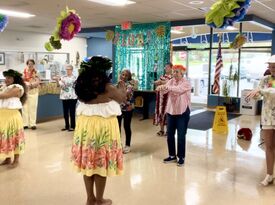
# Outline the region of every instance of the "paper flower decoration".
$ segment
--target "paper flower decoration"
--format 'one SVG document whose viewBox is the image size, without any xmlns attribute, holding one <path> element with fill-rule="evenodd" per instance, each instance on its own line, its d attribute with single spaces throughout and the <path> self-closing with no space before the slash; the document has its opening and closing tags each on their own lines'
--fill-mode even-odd
<svg viewBox="0 0 275 205">
<path fill-rule="evenodd" d="M 44 45 L 44 48 L 48 51 L 53 51 L 54 49 L 50 42 L 46 42 Z"/>
<path fill-rule="evenodd" d="M 50 43 L 54 49 L 61 49 L 62 45 L 60 41 L 61 40 L 55 40 L 53 36 L 51 36 L 49 40 Z"/>
<path fill-rule="evenodd" d="M 230 48 L 237 49 L 241 48 L 245 43 L 247 39 L 245 35 L 242 34 L 238 34 L 230 45 Z"/>
<path fill-rule="evenodd" d="M 115 35 L 114 31 L 110 30 L 107 30 L 106 35 L 105 37 L 107 41 L 112 41 L 114 39 Z"/>
<path fill-rule="evenodd" d="M 60 17 L 57 18 L 57 23 L 54 34 L 55 40 L 59 40 L 62 39 L 67 40 L 71 40 L 81 29 L 81 24 L 80 17 L 76 14 L 75 10 L 69 10 L 67 7 L 65 11 L 61 11 L 61 13 Z"/>
<path fill-rule="evenodd" d="M 218 2 L 214 3 L 211 7 L 210 11 L 206 14 L 206 24 L 207 24 L 212 27 L 217 28 L 226 28 L 227 26 L 231 26 L 236 22 L 241 20 L 245 15 L 250 5 L 251 0 L 219 0 Z"/>
<path fill-rule="evenodd" d="M 6 27 L 8 23 L 8 17 L 4 15 L 0 14 L 0 32 L 3 32 Z"/>
<path fill-rule="evenodd" d="M 162 26 L 158 26 L 156 29 L 156 35 L 159 37 L 164 37 L 165 33 L 165 26 L 161 25 Z"/>
<path fill-rule="evenodd" d="M 71 40 L 81 29 L 81 21 L 79 16 L 76 12 L 75 10 L 70 10 L 67 6 L 66 9 L 60 12 L 60 16 L 57 19 L 57 23 L 54 32 L 53 32 L 49 42 L 48 41 L 45 45 L 46 50 L 50 51 L 54 49 L 60 49 L 62 45 L 60 41 L 63 39 L 64 40 Z"/>
</svg>

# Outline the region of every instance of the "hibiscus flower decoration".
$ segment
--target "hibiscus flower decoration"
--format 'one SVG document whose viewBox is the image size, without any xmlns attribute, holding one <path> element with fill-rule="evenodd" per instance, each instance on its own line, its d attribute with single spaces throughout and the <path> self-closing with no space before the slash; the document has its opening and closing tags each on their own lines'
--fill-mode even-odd
<svg viewBox="0 0 275 205">
<path fill-rule="evenodd" d="M 162 26 L 158 26 L 156 29 L 156 35 L 159 37 L 164 37 L 165 33 L 165 26 L 161 25 Z"/>
<path fill-rule="evenodd" d="M 76 14 L 75 10 L 69 10 L 67 7 L 65 11 L 61 11 L 61 13 L 60 17 L 57 18 L 57 23 L 54 34 L 53 35 L 55 38 L 55 40 L 59 40 L 62 39 L 67 40 L 71 40 L 81 29 L 81 22 L 80 18 L 78 14 Z"/>
<path fill-rule="evenodd" d="M 60 41 L 63 39 L 64 40 L 71 40 L 76 34 L 80 32 L 81 28 L 81 21 L 80 17 L 76 12 L 75 10 L 70 10 L 67 6 L 66 10 L 61 11 L 60 15 L 57 19 L 57 23 L 55 29 L 49 42 L 45 43 L 45 46 L 46 50 L 51 51 L 54 49 L 60 49 L 62 45 Z"/>
<path fill-rule="evenodd" d="M 3 32 L 6 27 L 8 23 L 8 17 L 4 15 L 0 14 L 0 32 Z"/>
</svg>

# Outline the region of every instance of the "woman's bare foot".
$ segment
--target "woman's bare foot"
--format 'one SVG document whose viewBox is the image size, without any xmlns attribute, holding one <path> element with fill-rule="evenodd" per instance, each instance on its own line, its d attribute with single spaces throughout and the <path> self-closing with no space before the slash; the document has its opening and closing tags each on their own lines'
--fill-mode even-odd
<svg viewBox="0 0 275 205">
<path fill-rule="evenodd" d="M 111 205 L 112 204 L 112 200 L 110 199 L 101 199 L 103 200 L 98 200 L 96 201 L 96 205 Z"/>
<path fill-rule="evenodd" d="M 19 165 L 19 161 L 18 160 L 14 160 L 10 165 L 9 167 L 12 168 L 14 168 L 18 166 Z"/>
<path fill-rule="evenodd" d="M 11 158 L 6 158 L 0 165 L 0 166 L 7 165 L 11 164 Z"/>
<path fill-rule="evenodd" d="M 86 205 L 96 205 L 96 199 L 88 199 L 86 203 Z"/>
</svg>

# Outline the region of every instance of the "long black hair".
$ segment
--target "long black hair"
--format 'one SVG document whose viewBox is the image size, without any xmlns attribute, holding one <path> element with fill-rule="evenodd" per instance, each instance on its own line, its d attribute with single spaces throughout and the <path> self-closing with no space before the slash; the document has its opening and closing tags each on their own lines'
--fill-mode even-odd
<svg viewBox="0 0 275 205">
<path fill-rule="evenodd" d="M 26 93 L 27 91 L 27 87 L 22 77 L 22 74 L 17 71 L 10 69 L 8 70 L 3 72 L 3 74 L 5 77 L 10 76 L 8 77 L 13 77 L 14 81 L 13 84 L 18 84 L 22 86 L 24 90 L 24 92 L 20 99 L 20 100 L 23 105 L 26 101 L 27 97 Z"/>
<path fill-rule="evenodd" d="M 75 92 L 78 97 L 79 100 L 84 102 L 88 102 L 94 99 L 100 94 L 105 92 L 105 88 L 106 84 L 110 81 L 109 79 L 106 71 L 107 71 L 111 68 L 112 64 L 111 60 L 107 58 L 98 56 L 94 56 L 94 57 L 85 60 L 81 63 L 80 68 L 80 73 L 75 83 Z"/>
</svg>

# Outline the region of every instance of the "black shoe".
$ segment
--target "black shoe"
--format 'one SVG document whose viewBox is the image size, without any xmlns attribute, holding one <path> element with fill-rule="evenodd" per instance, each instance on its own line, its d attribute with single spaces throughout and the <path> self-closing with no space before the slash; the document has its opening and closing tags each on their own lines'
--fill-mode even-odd
<svg viewBox="0 0 275 205">
<path fill-rule="evenodd" d="M 165 158 L 163 161 L 163 163 L 168 163 L 177 162 L 177 157 L 176 156 L 172 157 L 168 156 L 170 157 Z"/>
<path fill-rule="evenodd" d="M 24 126 L 24 129 L 28 129 L 28 126 Z"/>
<path fill-rule="evenodd" d="M 69 129 L 66 128 L 62 128 L 61 131 L 65 131 Z"/>
<path fill-rule="evenodd" d="M 32 130 L 36 130 L 37 129 L 36 126 L 32 126 L 31 128 Z"/>
<path fill-rule="evenodd" d="M 184 165 L 184 159 L 183 158 L 179 158 L 178 163 L 177 161 L 177 166 L 181 167 L 182 166 Z"/>
</svg>

